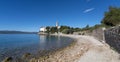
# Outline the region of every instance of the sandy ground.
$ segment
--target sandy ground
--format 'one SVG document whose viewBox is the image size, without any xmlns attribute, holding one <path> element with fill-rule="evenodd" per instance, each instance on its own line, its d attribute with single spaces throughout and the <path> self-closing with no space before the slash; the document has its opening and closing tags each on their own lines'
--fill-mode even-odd
<svg viewBox="0 0 120 62">
<path fill-rule="evenodd" d="M 108 45 L 97 40 L 93 37 L 89 36 L 72 35 L 64 35 L 62 36 L 67 36 L 73 38 L 75 38 L 77 41 L 74 46 L 68 47 L 63 50 L 60 51 L 55 53 L 53 55 L 49 55 L 51 56 L 46 60 L 41 61 L 43 62 L 120 62 L 120 54 L 119 54 L 113 50 L 111 49 L 110 48 Z M 36 60 L 39 62 L 42 62 L 38 60 L 40 59 Z"/>
</svg>

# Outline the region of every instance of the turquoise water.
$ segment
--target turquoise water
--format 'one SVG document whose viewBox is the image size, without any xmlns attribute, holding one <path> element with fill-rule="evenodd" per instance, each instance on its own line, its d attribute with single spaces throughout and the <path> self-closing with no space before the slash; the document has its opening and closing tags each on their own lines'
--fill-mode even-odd
<svg viewBox="0 0 120 62">
<path fill-rule="evenodd" d="M 73 40 L 73 39 L 67 37 L 53 36 L 38 35 L 36 34 L 0 34 L 0 61 L 6 57 L 12 57 L 10 56 L 15 57 L 17 57 L 22 55 L 27 52 L 35 54 L 36 53 L 40 50 L 47 50 L 58 49 L 66 46 L 70 44 Z"/>
</svg>

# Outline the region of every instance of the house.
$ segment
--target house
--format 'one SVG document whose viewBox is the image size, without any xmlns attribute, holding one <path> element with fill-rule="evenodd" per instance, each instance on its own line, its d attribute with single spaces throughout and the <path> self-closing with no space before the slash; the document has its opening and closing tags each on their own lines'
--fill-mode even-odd
<svg viewBox="0 0 120 62">
<path fill-rule="evenodd" d="M 45 32 L 47 31 L 46 27 L 40 27 L 38 35 L 39 34 L 49 34 Z M 52 27 L 57 27 L 58 31 L 57 34 L 61 32 L 59 32 L 60 27 L 58 22 L 57 21 L 55 26 L 49 26 L 51 30 Z"/>
<path fill-rule="evenodd" d="M 47 27 L 41 27 L 39 30 L 39 32 L 43 32 L 47 31 L 46 28 Z"/>
</svg>

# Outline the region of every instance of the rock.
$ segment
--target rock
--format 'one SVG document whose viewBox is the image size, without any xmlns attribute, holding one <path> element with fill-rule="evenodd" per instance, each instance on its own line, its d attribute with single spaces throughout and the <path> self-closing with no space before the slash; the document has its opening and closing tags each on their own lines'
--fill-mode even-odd
<svg viewBox="0 0 120 62">
<path fill-rule="evenodd" d="M 34 58 L 30 59 L 30 62 L 35 62 L 36 60 L 37 59 Z"/>
<path fill-rule="evenodd" d="M 23 56 L 23 58 L 27 58 L 31 56 L 31 53 L 25 53 Z"/>
<path fill-rule="evenodd" d="M 9 62 L 13 60 L 13 58 L 11 57 L 7 57 L 1 62 Z"/>
</svg>

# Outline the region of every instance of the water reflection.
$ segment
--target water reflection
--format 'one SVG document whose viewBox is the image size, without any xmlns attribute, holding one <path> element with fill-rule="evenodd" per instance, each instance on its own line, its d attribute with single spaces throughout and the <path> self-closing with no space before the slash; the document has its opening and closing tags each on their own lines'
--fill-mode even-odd
<svg viewBox="0 0 120 62">
<path fill-rule="evenodd" d="M 60 36 L 57 36 L 57 40 L 56 43 L 57 47 L 60 47 L 61 46 L 61 42 L 60 42 L 61 40 Z"/>
<path fill-rule="evenodd" d="M 59 36 L 52 36 L 40 35 L 39 37 L 40 41 L 39 39 L 40 45 L 40 50 L 47 50 L 54 49 L 66 46 L 68 42 L 69 45 L 69 40 L 67 43 L 68 38 L 63 37 Z"/>
<path fill-rule="evenodd" d="M 46 36 L 45 35 L 41 35 L 40 37 L 39 35 L 40 41 L 40 43 L 45 43 L 46 41 Z"/>
<path fill-rule="evenodd" d="M 61 37 L 59 36 L 51 36 L 47 35 L 49 36 L 44 35 L 40 35 L 42 36 L 39 36 L 40 42 L 40 49 L 42 50 L 46 50 L 58 48 L 62 46 Z"/>
<path fill-rule="evenodd" d="M 46 40 L 47 36 L 45 35 L 41 35 L 40 37 L 39 35 L 40 43 L 40 49 L 45 50 L 46 48 Z"/>
</svg>

